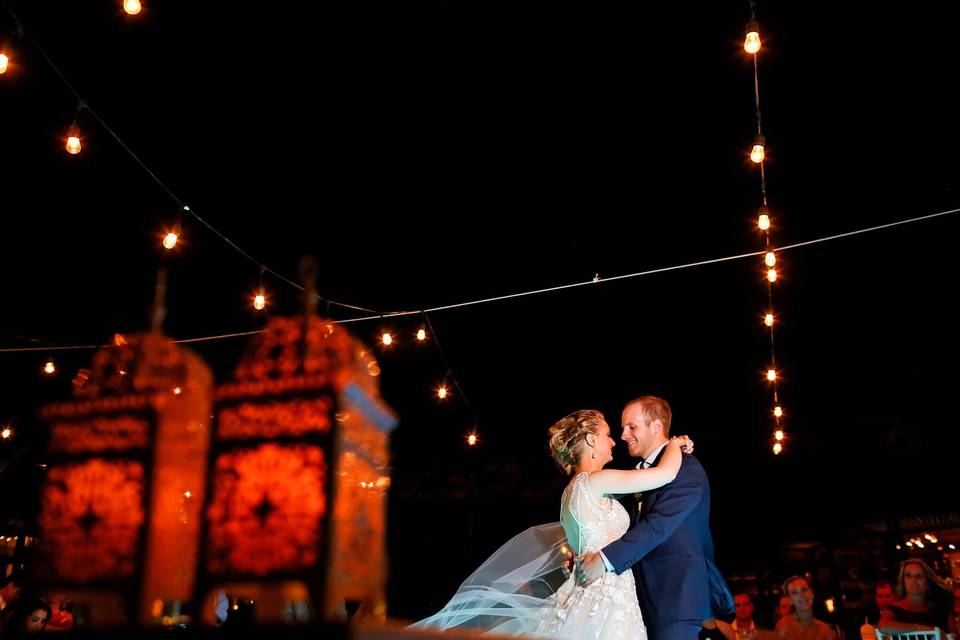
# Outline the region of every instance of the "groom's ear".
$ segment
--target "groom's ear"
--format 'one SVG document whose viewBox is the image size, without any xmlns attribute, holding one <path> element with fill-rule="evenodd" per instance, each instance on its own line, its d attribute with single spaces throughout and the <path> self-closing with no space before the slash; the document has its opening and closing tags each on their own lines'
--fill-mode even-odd
<svg viewBox="0 0 960 640">
<path fill-rule="evenodd" d="M 651 423 L 651 427 L 657 429 L 662 435 L 666 436 L 663 422 L 658 418 Z"/>
</svg>

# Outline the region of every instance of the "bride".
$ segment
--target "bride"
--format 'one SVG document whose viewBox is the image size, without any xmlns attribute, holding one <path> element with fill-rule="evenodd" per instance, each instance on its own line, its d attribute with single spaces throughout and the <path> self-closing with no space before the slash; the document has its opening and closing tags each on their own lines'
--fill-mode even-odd
<svg viewBox="0 0 960 640">
<path fill-rule="evenodd" d="M 679 471 L 684 448 L 692 451 L 692 442 L 684 437 L 672 439 L 656 467 L 632 470 L 610 470 L 602 468 L 611 461 L 615 443 L 602 413 L 594 410 L 580 410 L 561 419 L 549 429 L 549 447 L 554 460 L 566 474 L 572 476 L 561 497 L 560 522 L 530 528 L 505 544 L 461 585 L 454 597 L 441 611 L 413 625 L 419 627 L 480 629 L 495 634 L 553 638 L 635 639 L 646 640 L 647 636 L 638 602 L 633 573 L 627 570 L 619 575 L 608 571 L 602 578 L 586 586 L 578 586 L 565 569 L 565 563 L 571 556 L 576 563 L 586 553 L 595 552 L 625 534 L 631 521 L 625 508 L 611 496 L 653 490 L 671 482 Z"/>
</svg>

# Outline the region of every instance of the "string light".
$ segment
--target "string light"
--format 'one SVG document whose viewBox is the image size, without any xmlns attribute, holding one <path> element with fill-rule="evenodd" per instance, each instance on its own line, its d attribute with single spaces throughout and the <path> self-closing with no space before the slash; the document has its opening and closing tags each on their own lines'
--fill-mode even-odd
<svg viewBox="0 0 960 640">
<path fill-rule="evenodd" d="M 467 436 L 467 442 L 469 446 L 474 446 L 478 443 L 478 438 L 476 434 L 472 433 Z"/>
<path fill-rule="evenodd" d="M 140 0 L 124 0 L 123 4 L 123 8 L 126 13 L 130 15 L 136 15 L 140 13 L 142 9 L 142 6 Z"/>
<path fill-rule="evenodd" d="M 763 135 L 758 135 L 752 148 L 750 155 L 750 159 L 755 163 L 759 164 L 763 162 L 765 158 L 765 139 Z"/>
<path fill-rule="evenodd" d="M 192 497 L 192 495 L 191 491 L 187 490 L 183 493 L 184 497 L 188 499 Z"/>
<path fill-rule="evenodd" d="M 381 342 L 382 340 L 383 345 L 387 346 L 392 345 L 393 339 L 390 333 L 384 332 L 381 337 Z"/>
<path fill-rule="evenodd" d="M 770 236 L 771 221 L 767 201 L 766 177 L 765 173 L 766 143 L 763 132 L 760 103 L 759 67 L 756 55 L 761 48 L 760 28 L 754 12 L 754 0 L 750 0 L 750 19 L 745 28 L 744 50 L 753 56 L 754 89 L 756 126 L 756 137 L 750 153 L 750 160 L 759 165 L 760 193 L 762 205 L 757 212 L 757 226 L 764 234 L 764 263 L 767 268 L 767 302 L 769 309 L 764 316 L 764 324 L 769 333 L 770 349 L 770 363 L 775 366 L 777 361 L 774 345 L 773 285 L 778 279 L 778 271 L 774 268 L 777 263 L 777 258 Z M 782 451 L 785 433 L 781 424 L 783 413 L 779 403 L 778 379 L 776 370 L 771 367 L 767 372 L 767 379 L 772 385 L 772 389 L 775 423 L 773 453 L 778 456 Z"/>
<path fill-rule="evenodd" d="M 48 375 L 53 375 L 56 371 L 56 367 L 54 362 L 52 359 L 48 359 L 44 365 L 43 371 Z"/>
<path fill-rule="evenodd" d="M 9 63 L 9 57 L 4 53 L 0 52 L 0 74 L 4 74 L 7 71 Z"/>
<path fill-rule="evenodd" d="M 258 288 L 253 300 L 253 305 L 254 309 L 259 311 L 264 309 L 267 301 L 263 284 L 263 279 L 266 269 L 266 265 L 261 265 Z M 183 209 L 189 210 L 188 206 Z"/>
<path fill-rule="evenodd" d="M 766 231 L 770 229 L 771 225 L 768 207 L 762 207 L 759 211 L 758 220 L 758 226 L 760 230 Z"/>
<path fill-rule="evenodd" d="M 68 131 L 65 147 L 67 152 L 73 155 L 79 154 L 81 150 L 81 143 L 79 130 L 74 124 Z"/>
<path fill-rule="evenodd" d="M 0 438 L 5 439 L 10 439 L 13 434 L 13 430 L 10 426 L 5 426 L 0 433 Z"/>
<path fill-rule="evenodd" d="M 759 32 L 759 26 L 756 20 L 752 20 L 747 24 L 744 45 L 744 50 L 750 54 L 755 54 L 761 49 L 761 42 Z"/>
<path fill-rule="evenodd" d="M 417 333 L 415 338 L 419 341 L 425 341 L 426 337 L 426 331 L 422 328 L 420 328 Z"/>
<path fill-rule="evenodd" d="M 448 390 L 446 386 L 442 385 L 438 387 L 437 392 L 437 397 L 441 399 L 445 399 L 446 398 L 448 394 Z"/>
<path fill-rule="evenodd" d="M 179 237 L 177 233 L 173 231 L 169 231 L 164 237 L 162 243 L 164 248 L 168 250 L 172 250 L 176 245 Z"/>
</svg>

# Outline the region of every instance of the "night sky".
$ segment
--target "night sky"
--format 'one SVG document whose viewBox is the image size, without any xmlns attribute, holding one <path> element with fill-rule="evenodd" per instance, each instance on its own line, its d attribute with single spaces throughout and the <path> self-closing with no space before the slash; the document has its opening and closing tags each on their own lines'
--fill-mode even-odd
<svg viewBox="0 0 960 640">
<path fill-rule="evenodd" d="M 166 333 L 177 339 L 253 330 L 265 322 L 248 304 L 263 264 L 294 280 L 302 255 L 317 257 L 321 296 L 381 312 L 422 309 L 601 278 L 589 286 L 431 313 L 431 343 L 415 345 L 420 316 L 357 322 L 349 328 L 372 345 L 384 327 L 394 331 L 398 342 L 381 354 L 383 394 L 401 418 L 393 439 L 391 514 L 391 613 L 412 618 L 433 610 L 484 556 L 524 527 L 556 518 L 563 479 L 545 454 L 546 429 L 569 411 L 592 406 L 605 412 L 616 434 L 623 402 L 647 392 L 666 397 L 674 408 L 674 432 L 691 434 L 711 479 L 718 561 L 727 572 L 778 566 L 782 545 L 892 516 L 956 512 L 958 314 L 955 300 L 960 213 L 784 251 L 773 303 L 782 321 L 776 335 L 789 445 L 780 458 L 770 454 L 769 342 L 759 319 L 767 304 L 760 257 L 614 281 L 606 278 L 762 249 L 754 221 L 760 198 L 759 171 L 746 157 L 755 133 L 752 63 L 741 47 L 748 2 L 673 3 L 621 6 L 484 2 L 231 4 L 146 0 L 141 16 L 126 17 L 118 2 L 7 2 L 88 104 L 176 197 L 172 197 L 85 111 L 78 116 L 85 148 L 78 157 L 63 152 L 63 139 L 78 101 L 0 9 L 0 43 L 14 47 L 16 65 L 0 78 L 1 346 L 96 344 L 147 328 L 157 269 L 169 268 Z M 760 59 L 761 108 L 768 145 L 767 182 L 776 245 L 791 244 L 960 208 L 958 104 L 954 98 L 960 48 L 955 16 L 939 3 L 909 10 L 870 3 L 767 3 L 756 7 L 765 43 Z M 37 406 L 69 397 L 72 372 L 89 364 L 90 351 L 56 353 L 61 373 L 50 381 L 39 372 L 46 353 L 0 353 L 0 419 L 15 426 L 15 440 L 0 446 L 3 520 L 31 518 L 43 450 Z M 182 202 L 252 256 L 251 262 L 189 216 L 175 256 L 160 249 L 161 230 L 176 220 Z M 229 379 L 245 337 L 194 345 L 222 381 Z M 267 274 L 272 313 L 288 315 L 299 311 L 298 291 Z M 447 371 L 437 341 L 462 389 L 441 405 L 430 393 Z M 364 315 L 331 303 L 335 320 Z M 463 437 L 475 427 L 481 445 L 470 450 Z M 629 464 L 621 444 L 615 464 Z"/>
</svg>

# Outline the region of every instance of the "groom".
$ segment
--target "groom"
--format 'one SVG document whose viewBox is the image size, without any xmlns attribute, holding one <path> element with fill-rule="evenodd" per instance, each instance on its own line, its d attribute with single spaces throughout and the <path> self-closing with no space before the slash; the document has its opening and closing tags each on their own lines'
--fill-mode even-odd
<svg viewBox="0 0 960 640">
<path fill-rule="evenodd" d="M 714 563 L 714 549 L 709 527 L 710 491 L 706 474 L 696 458 L 685 454 L 676 480 L 658 489 L 644 493 L 641 502 L 634 496 L 624 498 L 623 503 L 631 517 L 631 528 L 620 538 L 596 553 L 585 555 L 576 580 L 582 584 L 596 580 L 606 571 L 622 572 L 632 568 L 637 583 L 638 597 L 651 640 L 695 640 L 704 621 L 734 610 L 732 597 Z M 643 396 L 627 404 L 622 415 L 622 439 L 627 445 L 630 455 L 642 459 L 638 468 L 657 465 L 669 438 L 671 411 L 667 401 L 654 396 Z"/>
</svg>

